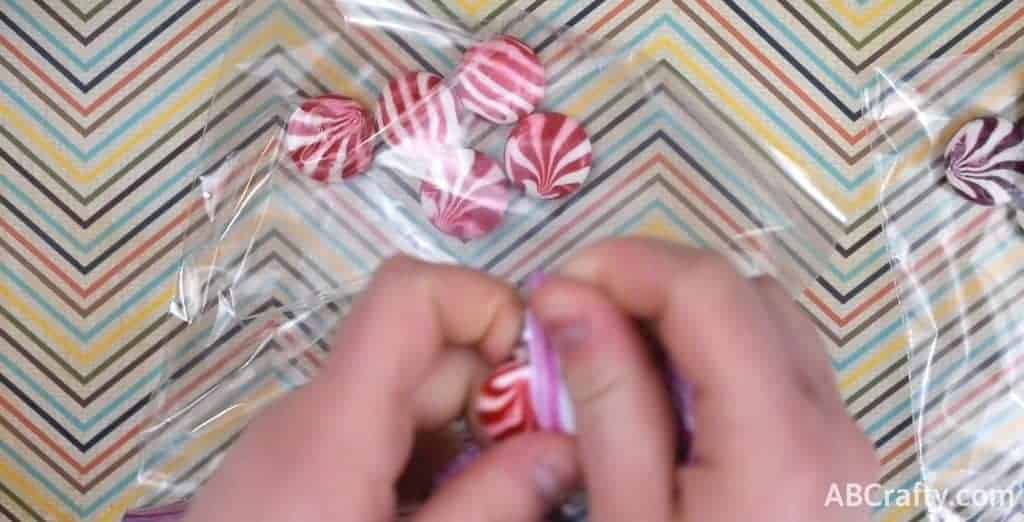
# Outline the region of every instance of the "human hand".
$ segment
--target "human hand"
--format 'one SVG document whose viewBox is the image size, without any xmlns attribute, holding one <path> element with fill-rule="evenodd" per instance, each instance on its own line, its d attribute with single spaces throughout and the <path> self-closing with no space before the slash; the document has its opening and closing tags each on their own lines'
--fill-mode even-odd
<svg viewBox="0 0 1024 522">
<path fill-rule="evenodd" d="M 873 483 L 878 477 L 878 463 L 871 445 L 847 414 L 834 383 L 832 369 L 813 328 L 782 287 L 771 278 L 745 279 L 718 255 L 660 242 L 634 239 L 608 241 L 590 248 L 573 258 L 531 296 L 529 304 L 559 356 L 575 412 L 578 456 L 581 461 L 592 522 L 742 521 L 755 520 L 824 522 L 866 520 L 869 513 L 856 508 L 825 507 L 830 484 Z M 690 405 L 694 431 L 688 464 L 677 468 L 675 433 L 670 403 L 647 347 L 636 329 L 636 321 L 645 321 L 661 343 L 674 370 L 693 387 L 694 395 Z"/>
<path fill-rule="evenodd" d="M 393 521 L 397 484 L 411 457 L 417 433 L 442 429 L 463 412 L 479 376 L 511 355 L 521 330 L 522 306 L 517 291 L 480 273 L 456 267 L 429 264 L 401 257 L 386 262 L 344 321 L 322 372 L 307 386 L 286 397 L 256 418 L 227 456 L 224 464 L 202 491 L 185 518 L 190 522 L 245 521 Z M 438 491 L 415 516 L 418 522 L 532 521 L 540 519 L 579 479 L 572 441 L 564 436 L 536 433 L 518 438 L 488 451 Z"/>
</svg>

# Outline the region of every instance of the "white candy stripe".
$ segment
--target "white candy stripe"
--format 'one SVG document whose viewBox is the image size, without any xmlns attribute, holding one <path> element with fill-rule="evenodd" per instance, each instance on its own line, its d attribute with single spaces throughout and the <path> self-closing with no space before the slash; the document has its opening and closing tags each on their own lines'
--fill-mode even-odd
<svg viewBox="0 0 1024 522">
<path fill-rule="evenodd" d="M 583 158 L 587 155 L 591 153 L 591 146 L 589 141 L 583 141 L 578 143 L 569 151 L 560 157 L 556 156 L 557 162 L 553 168 L 554 172 L 559 173 L 568 167 L 568 165 Z"/>
<path fill-rule="evenodd" d="M 509 118 L 507 121 L 513 121 L 517 115 L 515 111 L 508 107 L 507 103 L 503 103 L 505 99 L 517 98 L 512 95 L 500 99 L 495 96 L 490 96 L 485 94 L 480 91 L 477 84 L 466 77 L 461 80 L 461 86 L 469 96 L 467 96 L 464 102 L 468 107 L 471 102 L 477 107 L 484 106 L 482 111 L 491 114 L 497 114 Z M 462 73 L 464 77 L 472 74 L 474 79 L 480 79 L 480 83 L 485 83 L 489 80 L 475 72 L 471 73 L 469 71 Z M 494 91 L 501 93 L 500 96 L 505 96 L 504 92 L 502 87 L 498 86 Z M 527 104 L 524 100 L 518 98 L 520 103 Z"/>
<path fill-rule="evenodd" d="M 478 58 L 479 62 L 467 68 L 486 74 L 483 70 L 482 64 L 489 67 L 521 88 L 536 96 L 541 96 L 544 92 L 544 84 L 536 82 L 524 75 L 522 71 L 515 68 L 510 64 L 504 63 L 495 59 L 493 54 L 489 53 L 485 53 Z M 518 60 L 520 64 L 532 70 L 531 72 L 543 78 L 543 68 L 534 63 L 530 62 L 523 56 L 513 53 L 512 58 Z"/>
<path fill-rule="evenodd" d="M 530 375 L 528 369 L 524 364 L 513 369 L 503 371 L 492 379 L 491 382 L 494 386 L 500 389 L 510 388 L 519 382 L 524 380 L 528 381 Z"/>
<path fill-rule="evenodd" d="M 507 144 L 506 148 L 510 153 L 514 166 L 524 167 L 534 178 L 540 178 L 540 173 L 536 164 L 525 156 L 519 145 L 519 140 L 511 141 Z"/>
<path fill-rule="evenodd" d="M 520 96 L 517 92 L 497 83 L 489 76 L 485 74 L 477 68 L 470 68 L 468 72 L 470 73 L 470 79 L 474 79 L 490 91 L 499 94 L 502 98 L 500 100 L 517 106 L 524 111 L 528 112 L 533 110 L 534 105 Z M 472 86 L 475 88 L 474 82 L 466 82 L 465 87 Z M 497 100 L 491 99 L 486 101 L 492 101 L 498 106 Z"/>
<path fill-rule="evenodd" d="M 477 401 L 477 407 L 479 411 L 490 413 L 500 411 L 516 399 L 518 395 L 518 391 L 514 389 L 510 389 L 500 394 L 496 395 L 488 393 L 481 394 Z"/>
<path fill-rule="evenodd" d="M 523 423 L 524 414 L 523 407 L 512 409 L 509 415 L 500 417 L 498 422 L 483 426 L 487 432 L 492 438 L 514 429 Z"/>
<path fill-rule="evenodd" d="M 562 150 L 568 140 L 574 129 L 567 121 L 562 121 L 555 136 L 552 140 L 549 147 L 543 148 L 547 155 L 544 159 L 546 167 L 546 172 L 550 178 L 557 178 L 558 174 L 555 163 L 559 158 Z M 543 129 L 543 124 L 536 127 Z"/>
<path fill-rule="evenodd" d="M 460 142 L 463 138 L 461 125 L 459 123 L 459 116 L 455 98 L 452 92 L 446 86 L 440 86 L 441 89 L 438 94 L 440 109 L 440 118 L 445 124 L 445 133 L 443 139 L 443 143 L 448 144 L 455 144 Z"/>
</svg>

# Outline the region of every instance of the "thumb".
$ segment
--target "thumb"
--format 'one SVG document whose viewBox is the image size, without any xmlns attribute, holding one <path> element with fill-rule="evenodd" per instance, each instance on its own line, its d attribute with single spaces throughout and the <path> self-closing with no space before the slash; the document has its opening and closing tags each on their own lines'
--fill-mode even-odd
<svg viewBox="0 0 1024 522">
<path fill-rule="evenodd" d="M 415 522 L 520 522 L 540 519 L 569 495 L 579 479 L 579 473 L 575 460 L 573 443 L 566 436 L 538 433 L 531 433 L 513 437 L 488 449 L 464 471 L 446 483 L 424 506 L 415 518 Z"/>
</svg>

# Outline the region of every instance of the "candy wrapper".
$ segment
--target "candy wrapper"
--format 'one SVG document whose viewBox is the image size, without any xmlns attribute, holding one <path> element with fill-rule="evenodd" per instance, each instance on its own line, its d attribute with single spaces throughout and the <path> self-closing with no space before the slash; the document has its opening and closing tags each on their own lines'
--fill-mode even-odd
<svg viewBox="0 0 1024 522">
<path fill-rule="evenodd" d="M 898 487 L 913 487 L 916 480 L 930 491 L 947 491 L 945 505 L 934 494 L 923 502 L 931 519 L 1005 521 L 1019 518 L 1024 411 L 1021 400 L 1020 366 L 1024 349 L 1020 338 L 1023 315 L 1021 270 L 1024 257 L 1024 231 L 1021 227 L 1024 183 L 1024 152 L 1021 97 L 1024 92 L 1024 48 L 1015 44 L 993 53 L 971 54 L 877 71 L 877 81 L 866 94 L 868 110 L 881 135 L 875 151 L 875 168 L 881 184 L 879 204 L 885 220 L 885 234 L 893 261 L 910 352 L 903 366 L 911 396 L 906 412 L 913 417 L 919 461 L 897 482 Z M 959 77 L 971 73 L 979 82 L 961 83 Z M 892 479 L 899 463 L 890 463 L 886 480 Z M 995 496 L 1007 491 L 1012 497 Z"/>
<path fill-rule="evenodd" d="M 182 343 L 168 347 L 150 409 L 151 422 L 139 472 L 139 507 L 162 506 L 191 496 L 210 474 L 247 421 L 269 403 L 309 381 L 332 348 L 330 340 L 344 333 L 343 316 L 380 261 L 399 252 L 426 260 L 468 266 L 519 285 L 529 274 L 556 265 L 584 246 L 611 235 L 644 234 L 721 251 L 747 274 L 775 273 L 794 294 L 817 276 L 832 243 L 808 223 L 785 187 L 794 185 L 773 158 L 695 99 L 704 96 L 657 57 L 622 52 L 608 42 L 574 32 L 560 13 L 532 13 L 510 6 L 471 26 L 440 5 L 430 12 L 399 3 L 355 0 L 286 2 L 258 0 L 239 6 L 218 92 L 210 104 L 194 170 L 196 200 L 186 230 L 177 294 L 170 310 L 184 331 Z M 558 389 L 530 389 L 553 408 L 539 410 L 538 423 L 548 428 L 568 420 Z M 534 353 L 533 361 L 555 387 L 558 369 Z M 584 513 L 580 505 L 565 512 Z"/>
</svg>

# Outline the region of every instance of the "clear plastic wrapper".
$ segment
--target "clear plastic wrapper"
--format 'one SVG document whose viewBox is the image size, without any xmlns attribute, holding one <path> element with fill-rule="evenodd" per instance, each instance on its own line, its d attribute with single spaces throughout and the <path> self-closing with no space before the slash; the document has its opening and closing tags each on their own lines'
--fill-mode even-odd
<svg viewBox="0 0 1024 522">
<path fill-rule="evenodd" d="M 879 71 L 873 88 L 866 93 L 866 101 L 881 136 L 875 153 L 877 173 L 881 182 L 880 205 L 885 221 L 885 233 L 896 270 L 903 314 L 909 341 L 908 367 L 921 482 L 928 491 L 944 493 L 923 498 L 929 520 L 1016 520 L 1021 500 L 1016 488 L 1024 476 L 1021 470 L 1024 411 L 1019 370 L 1022 356 L 1020 259 L 1024 259 L 1024 232 L 1020 229 L 1014 185 L 1021 186 L 1011 171 L 1024 171 L 1024 145 L 1016 145 L 1024 134 L 1021 123 L 1024 82 L 1024 50 L 1018 46 L 991 53 L 971 54 Z M 957 79 L 969 72 L 981 82 L 962 83 Z M 898 485 L 910 490 L 915 484 Z M 1022 163 L 1012 164 L 1015 155 Z"/>
<path fill-rule="evenodd" d="M 423 259 L 469 266 L 518 284 L 530 273 L 558 263 L 582 246 L 605 237 L 638 233 L 678 240 L 723 252 L 748 274 L 775 273 L 795 294 L 818 274 L 832 243 L 798 209 L 790 196 L 795 186 L 773 158 L 690 100 L 693 86 L 653 58 L 620 52 L 612 46 L 511 7 L 477 31 L 396 3 L 345 0 L 324 3 L 256 1 L 239 8 L 232 33 L 237 51 L 226 55 L 221 86 L 210 107 L 196 174 L 197 198 L 188 231 L 173 314 L 183 321 L 183 343 L 167 348 L 162 381 L 151 407 L 151 424 L 139 474 L 140 506 L 158 506 L 189 498 L 215 468 L 219 458 L 251 416 L 274 400 L 309 381 L 327 354 L 339 320 L 382 259 L 399 252 Z M 533 64 L 542 68 L 542 97 L 530 84 Z M 462 106 L 462 117 L 452 119 L 450 95 Z M 522 124 L 537 115 L 558 114 L 532 126 Z M 494 47 L 506 35 L 522 43 Z M 342 127 L 316 130 L 325 119 Z M 537 65 L 521 58 L 535 54 Z M 478 59 L 479 71 L 465 62 Z"/>
</svg>

